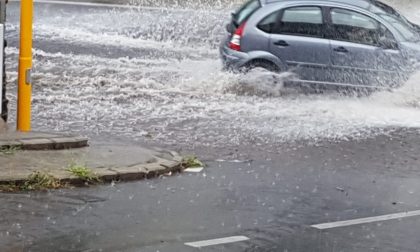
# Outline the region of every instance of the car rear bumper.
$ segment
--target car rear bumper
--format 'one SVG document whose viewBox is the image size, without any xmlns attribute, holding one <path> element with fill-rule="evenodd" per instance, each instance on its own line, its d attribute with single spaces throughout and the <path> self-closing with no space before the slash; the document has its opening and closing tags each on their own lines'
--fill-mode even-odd
<svg viewBox="0 0 420 252">
<path fill-rule="evenodd" d="M 220 48 L 220 55 L 223 65 L 224 69 L 229 70 L 238 70 L 242 67 L 248 62 L 250 58 L 248 54 L 246 53 L 230 49 L 226 43 L 223 43 Z"/>
</svg>

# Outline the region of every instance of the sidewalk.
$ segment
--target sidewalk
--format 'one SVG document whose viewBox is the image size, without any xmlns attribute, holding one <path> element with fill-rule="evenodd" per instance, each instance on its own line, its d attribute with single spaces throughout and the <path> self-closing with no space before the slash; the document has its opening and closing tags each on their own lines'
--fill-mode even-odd
<svg viewBox="0 0 420 252">
<path fill-rule="evenodd" d="M 21 185 L 27 181 L 35 174 L 42 174 L 64 183 L 77 185 L 86 183 L 87 178 L 68 170 L 74 168 L 86 172 L 89 176 L 104 182 L 109 181 L 124 181 L 148 178 L 180 171 L 183 158 L 176 153 L 157 149 L 153 150 L 137 145 L 118 142 L 109 142 L 104 138 L 101 143 L 91 143 L 87 148 L 88 138 L 76 136 L 45 133 L 22 133 L 5 131 L 0 133 L 0 184 L 4 185 L 11 184 Z"/>
</svg>

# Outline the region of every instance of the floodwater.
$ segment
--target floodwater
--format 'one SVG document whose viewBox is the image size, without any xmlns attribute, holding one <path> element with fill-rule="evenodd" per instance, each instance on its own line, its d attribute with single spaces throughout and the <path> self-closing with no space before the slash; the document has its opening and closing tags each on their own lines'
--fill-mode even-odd
<svg viewBox="0 0 420 252">
<path fill-rule="evenodd" d="M 108 251 L 131 248 L 135 251 L 188 251 L 183 242 L 220 237 L 241 232 L 253 239 L 247 243 L 239 243 L 227 248 L 215 247 L 211 251 L 342 251 L 380 251 L 382 247 L 397 251 L 414 251 L 417 246 L 418 219 L 410 219 L 375 225 L 336 230 L 328 234 L 300 228 L 330 220 L 345 220 L 375 215 L 418 209 L 417 156 L 417 138 L 378 138 L 370 141 L 366 138 L 404 128 L 420 128 L 420 73 L 399 89 L 392 92 L 378 92 L 366 98 L 335 93 L 305 94 L 297 90 L 283 88 L 280 81 L 290 76 L 287 72 L 276 76 L 258 70 L 245 75 L 221 72 L 218 48 L 232 6 L 225 1 L 185 3 L 173 0 L 170 9 L 167 1 L 138 0 L 133 6 L 144 5 L 149 7 L 118 8 L 47 4 L 36 4 L 34 32 L 34 61 L 33 124 L 35 130 L 76 132 L 94 138 L 100 136 L 116 136 L 128 139 L 193 148 L 202 148 L 209 153 L 229 147 L 248 146 L 261 149 L 256 160 L 208 161 L 209 168 L 199 174 L 184 174 L 136 183 L 106 185 L 99 187 L 36 193 L 2 195 L 4 225 L 0 231 L 1 245 L 5 247 L 23 246 L 35 251 Z M 15 111 L 18 44 L 18 3 L 10 2 L 8 11 L 7 38 L 9 42 L 7 63 L 9 92 L 13 124 Z M 346 140 L 351 138 L 364 139 L 359 145 L 349 142 L 331 143 L 325 148 L 311 147 L 293 150 L 294 146 L 285 142 L 302 141 L 306 144 L 327 140 Z M 399 2 L 400 7 L 414 20 L 420 21 L 418 4 L 411 1 Z M 266 154 L 282 145 L 292 148 L 289 152 Z"/>
<path fill-rule="evenodd" d="M 378 92 L 370 96 L 358 97 L 334 93 L 320 94 L 305 94 L 295 90 L 283 89 L 281 81 L 273 81 L 273 76 L 257 71 L 244 76 L 221 71 L 218 49 L 232 5 L 219 0 L 212 6 L 205 2 L 200 9 L 194 4 L 178 4 L 175 0 L 170 7 L 165 7 L 166 2 L 156 2 L 152 8 L 134 7 L 143 4 L 150 6 L 152 2 L 142 1 L 129 8 L 118 8 L 36 4 L 34 32 L 34 55 L 35 63 L 33 105 L 33 123 L 35 129 L 78 132 L 93 137 L 101 135 L 120 136 L 136 140 L 150 141 L 181 146 L 211 147 L 251 145 L 270 149 L 286 141 L 308 141 L 312 143 L 323 140 L 342 140 L 367 137 L 391 132 L 400 128 L 420 128 L 420 75 L 415 76 L 399 90 Z M 7 50 L 9 96 L 14 112 L 17 59 L 18 17 L 18 3 L 12 2 L 9 6 L 7 32 L 9 43 Z M 399 8 L 415 21 L 420 21 L 419 5 L 405 0 L 404 5 L 398 2 Z M 288 74 L 282 73 L 277 79 L 287 78 Z"/>
</svg>

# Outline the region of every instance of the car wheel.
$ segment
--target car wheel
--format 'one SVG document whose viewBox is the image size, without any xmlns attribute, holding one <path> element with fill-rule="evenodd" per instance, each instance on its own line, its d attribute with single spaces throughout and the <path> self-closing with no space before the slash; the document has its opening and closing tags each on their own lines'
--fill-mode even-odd
<svg viewBox="0 0 420 252">
<path fill-rule="evenodd" d="M 247 64 L 242 68 L 242 72 L 246 73 L 253 69 L 260 68 L 264 69 L 271 72 L 280 72 L 280 70 L 278 66 L 271 62 L 262 60 L 255 60 L 257 61 L 253 61 Z"/>
</svg>

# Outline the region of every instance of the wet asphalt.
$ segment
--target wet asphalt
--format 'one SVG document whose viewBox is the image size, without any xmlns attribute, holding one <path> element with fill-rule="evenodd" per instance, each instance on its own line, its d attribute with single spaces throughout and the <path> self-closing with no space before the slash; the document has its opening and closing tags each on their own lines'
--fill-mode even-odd
<svg viewBox="0 0 420 252">
<path fill-rule="evenodd" d="M 417 133 L 404 130 L 391 136 L 383 136 L 356 142 L 324 143 L 314 146 L 284 146 L 284 152 L 275 154 L 251 152 L 239 159 L 208 159 L 206 169 L 200 173 L 185 173 L 143 181 L 102 186 L 90 188 L 79 188 L 37 193 L 1 194 L 0 251 L 418 251 L 420 216 L 338 228 L 322 231 L 312 228 L 311 225 L 342 220 L 348 220 L 416 210 L 420 209 L 419 163 L 418 158 L 420 138 Z M 198 249 L 185 246 L 185 242 L 197 241 L 241 235 L 251 238 L 247 241 Z"/>
<path fill-rule="evenodd" d="M 89 188 L 76 188 L 45 192 L 0 194 L 0 251 L 168 251 L 305 251 L 418 251 L 420 243 L 420 216 L 338 228 L 321 231 L 310 226 L 315 224 L 383 215 L 408 211 L 420 210 L 420 176 L 419 169 L 420 137 L 418 129 L 402 128 L 392 128 L 385 134 L 376 134 L 358 139 L 319 140 L 315 142 L 303 140 L 280 142 L 275 145 L 263 145 L 249 141 L 237 144 L 197 145 L 190 142 L 179 144 L 174 141 L 149 141 L 145 143 L 176 150 L 184 154 L 195 153 L 208 165 L 201 173 L 186 173 L 131 183 L 119 183 Z M 94 47 L 82 47 L 62 42 L 50 42 L 41 36 L 35 42 L 37 47 L 54 53 L 61 52 L 88 54 L 90 50 L 103 57 L 118 57 L 125 53 L 135 54 L 140 52 L 108 47 L 104 51 Z M 240 235 L 248 237 L 248 241 L 206 247 L 199 249 L 188 247 L 183 243 Z M 91 132 L 90 128 L 79 132 L 87 133 L 94 141 L 99 141 L 102 135 Z M 69 15 L 76 7 L 59 7 L 63 15 Z M 127 132 L 117 140 L 146 142 L 128 137 Z M 230 136 L 221 124 L 217 134 Z M 10 45 L 17 44 L 16 34 L 11 34 Z M 52 119 L 42 115 L 43 123 Z M 148 55 L 143 49 L 142 54 L 146 59 Z M 48 125 L 37 125 L 48 130 Z M 169 55 L 158 54 L 162 59 Z M 48 89 L 42 86 L 37 90 Z"/>
</svg>

